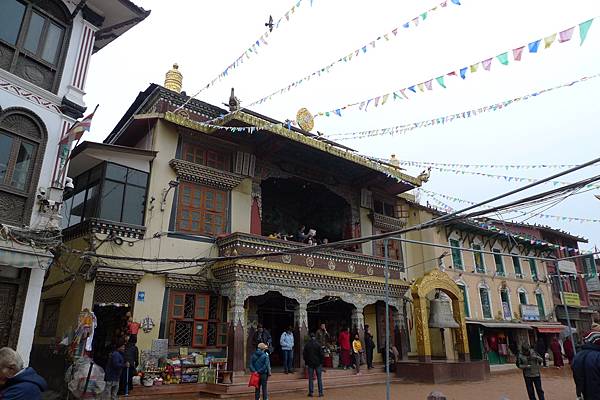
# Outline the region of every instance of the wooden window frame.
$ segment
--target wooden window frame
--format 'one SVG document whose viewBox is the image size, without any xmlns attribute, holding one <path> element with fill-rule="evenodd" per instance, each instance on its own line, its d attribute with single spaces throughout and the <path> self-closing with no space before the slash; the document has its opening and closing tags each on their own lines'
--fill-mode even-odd
<svg viewBox="0 0 600 400">
<path fill-rule="evenodd" d="M 452 264 L 453 268 L 460 270 L 464 270 L 464 262 L 462 254 L 462 250 L 453 248 L 451 250 Z M 461 247 L 460 245 L 460 241 L 456 239 L 449 239 L 449 245 L 452 247 Z M 456 246 L 452 245 L 454 241 L 458 245 Z M 458 261 L 455 256 L 455 252 L 457 252 L 456 256 L 458 257 Z"/>
<path fill-rule="evenodd" d="M 469 298 L 467 288 L 465 284 L 461 283 L 457 283 L 457 285 L 462 292 L 463 292 L 463 296 L 464 306 L 465 317 L 470 318 L 471 311 L 470 309 Z"/>
<path fill-rule="evenodd" d="M 72 23 L 65 21 L 61 21 L 59 18 L 37 4 L 32 0 L 18 0 L 16 1 L 26 6 L 25 10 L 17 38 L 15 43 L 13 44 L 0 39 L 1 44 L 13 50 L 12 60 L 5 70 L 11 73 L 16 74 L 23 79 L 28 79 L 17 73 L 19 61 L 20 57 L 31 59 L 36 63 L 41 65 L 52 72 L 54 74 L 49 91 L 53 93 L 57 92 L 62 75 L 62 71 L 68 51 L 68 46 L 72 30 Z M 43 45 L 46 41 L 50 22 L 58 26 L 63 30 L 54 62 L 48 62 L 42 58 Z M 34 12 L 44 18 L 44 23 L 35 54 L 25 48 L 25 44 L 31 21 Z M 59 0 L 47 0 L 50 2 L 55 3 L 57 7 L 64 8 L 65 18 L 71 18 L 63 2 Z"/>
<path fill-rule="evenodd" d="M 182 159 L 186 161 L 191 162 L 219 170 L 231 172 L 230 158 L 229 154 L 225 152 L 207 148 L 203 145 L 184 140 L 182 146 Z M 191 161 L 187 156 L 191 154 Z"/>
<path fill-rule="evenodd" d="M 485 259 L 484 254 L 482 251 L 483 249 L 482 245 L 478 243 L 472 243 L 471 247 L 473 251 L 473 255 L 475 270 L 476 273 L 480 273 L 485 274 L 487 271 L 485 263 Z M 481 261 L 481 269 L 477 264 L 477 257 L 479 257 Z M 475 246 L 479 247 L 479 249 L 476 249 Z"/>
<path fill-rule="evenodd" d="M 511 256 L 512 261 L 513 265 L 513 270 L 514 268 L 516 278 L 521 279 L 523 279 L 523 268 L 521 262 L 521 260 L 519 256 L 515 254 Z M 517 264 L 518 266 L 519 272 L 517 272 Z"/>
<path fill-rule="evenodd" d="M 168 316 L 169 328 L 168 341 L 171 346 L 175 345 L 174 340 L 175 325 L 176 321 L 182 321 L 192 323 L 192 337 L 191 342 L 188 347 L 197 348 L 202 348 L 207 346 L 208 318 L 208 314 L 210 294 L 206 293 L 175 291 L 171 291 L 169 298 Z M 194 314 L 193 318 L 186 318 L 184 313 L 185 303 L 185 298 L 190 295 L 194 297 Z M 204 301 L 204 314 L 198 313 L 200 301 Z M 197 335 L 197 327 L 202 325 L 202 331 L 201 335 Z M 180 304 L 176 304 L 175 299 L 181 299 L 184 301 Z M 176 311 L 176 307 L 181 307 L 181 313 Z"/>
<path fill-rule="evenodd" d="M 223 190 L 212 188 L 194 183 L 188 182 L 181 182 L 178 188 L 178 194 L 176 214 L 176 231 L 186 233 L 204 236 L 214 237 L 228 232 L 228 221 L 229 193 Z M 217 203 L 216 199 L 218 195 L 222 195 L 223 204 L 221 211 L 216 208 Z M 206 195 L 210 193 L 213 199 L 213 208 L 207 207 Z M 184 193 L 186 189 L 190 189 L 189 200 L 189 204 L 185 204 L 185 198 Z M 199 191 L 199 206 L 194 206 L 194 200 L 195 196 Z M 216 221 L 217 217 L 221 217 L 221 222 L 220 227 Z M 198 220 L 193 220 L 194 213 L 198 213 Z M 198 224 L 198 229 L 193 229 L 194 221 Z M 210 214 L 212 223 L 206 219 Z M 211 230 L 205 230 L 208 223 Z M 188 226 L 183 226 L 184 220 Z"/>
<path fill-rule="evenodd" d="M 491 299 L 490 294 L 490 290 L 484 287 L 479 287 L 478 290 L 479 291 L 480 303 L 482 310 L 482 318 L 485 319 L 493 319 L 493 311 Z M 485 292 L 486 299 L 489 307 L 490 316 L 486 317 L 485 313 L 485 309 L 482 295 L 482 291 L 486 291 Z"/>
<path fill-rule="evenodd" d="M 500 254 L 502 250 L 497 249 L 493 248 L 495 249 L 492 249 L 494 260 L 495 267 L 495 271 L 497 276 L 506 276 L 506 268 L 505 268 L 503 256 Z"/>
<path fill-rule="evenodd" d="M 39 337 L 55 337 L 58 326 L 60 315 L 61 301 L 58 297 L 53 299 L 48 299 L 42 300 L 43 304 L 39 333 Z M 49 327 L 46 324 L 50 318 L 47 314 L 49 306 L 57 306 L 54 326 L 49 328 L 54 328 L 50 330 L 46 329 Z"/>
</svg>

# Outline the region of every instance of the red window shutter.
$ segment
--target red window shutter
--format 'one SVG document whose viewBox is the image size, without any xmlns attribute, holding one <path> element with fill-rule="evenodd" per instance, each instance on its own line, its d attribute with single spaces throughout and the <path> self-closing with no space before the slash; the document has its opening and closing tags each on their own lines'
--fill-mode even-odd
<svg viewBox="0 0 600 400">
<path fill-rule="evenodd" d="M 196 296 L 195 319 L 202 320 L 208 320 L 209 305 L 210 295 L 197 294 Z"/>
<path fill-rule="evenodd" d="M 178 292 L 174 292 L 171 294 L 170 309 L 170 317 L 176 319 L 183 318 L 184 316 L 185 294 Z"/>
<path fill-rule="evenodd" d="M 194 321 L 193 343 L 193 347 L 206 347 L 207 330 L 207 322 L 201 321 Z"/>
</svg>

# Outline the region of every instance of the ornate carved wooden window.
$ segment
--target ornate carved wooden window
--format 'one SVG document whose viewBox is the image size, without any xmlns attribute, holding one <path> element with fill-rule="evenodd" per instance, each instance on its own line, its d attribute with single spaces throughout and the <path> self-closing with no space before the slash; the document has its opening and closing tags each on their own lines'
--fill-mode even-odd
<svg viewBox="0 0 600 400">
<path fill-rule="evenodd" d="M 205 347 L 218 347 L 227 345 L 227 324 L 223 317 L 222 309 L 227 307 L 223 297 L 202 293 L 175 291 L 170 294 L 169 309 L 169 345 L 198 348 Z"/>
<path fill-rule="evenodd" d="M 183 145 L 182 158 L 187 161 L 221 170 L 229 171 L 231 170 L 230 165 L 229 154 L 211 149 L 210 150 L 202 146 L 188 142 L 184 142 Z"/>
<path fill-rule="evenodd" d="M 26 109 L 12 108 L 0 113 L 0 222 L 16 224 L 28 223 L 32 206 L 46 141 L 46 129 L 39 118 Z"/>
<path fill-rule="evenodd" d="M 193 183 L 187 182 L 183 182 L 179 185 L 178 192 L 176 228 L 177 231 L 210 236 L 216 236 L 226 232 L 227 228 L 227 217 L 228 197 L 225 191 L 207 187 Z"/>
<path fill-rule="evenodd" d="M 59 81 L 70 32 L 71 21 L 69 13 L 62 1 L 56 0 L 1 0 L 0 5 L 0 67 L 51 92 L 57 91 Z"/>
<path fill-rule="evenodd" d="M 402 261 L 403 259 L 401 244 L 402 243 L 398 241 L 389 239 L 388 242 L 388 258 L 390 259 Z M 378 240 L 373 242 L 374 250 L 374 255 L 378 257 L 385 257 L 385 251 L 384 240 Z M 375 229 L 374 233 L 377 234 L 385 233 L 387 231 L 379 229 Z"/>
</svg>

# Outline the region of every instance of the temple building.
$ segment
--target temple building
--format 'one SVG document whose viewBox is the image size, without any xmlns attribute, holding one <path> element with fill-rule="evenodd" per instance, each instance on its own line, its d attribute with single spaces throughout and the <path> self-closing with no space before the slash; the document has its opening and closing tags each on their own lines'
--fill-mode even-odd
<svg viewBox="0 0 600 400">
<path fill-rule="evenodd" d="M 57 268 L 51 269 L 42 302 L 62 297 L 59 309 L 47 323 L 54 330 L 36 336 L 36 344 L 50 347 L 67 335 L 75 355 L 82 352 L 87 336 L 77 337 L 77 326 L 89 327 L 86 318 L 93 314 L 96 324 L 91 341 L 96 362 L 104 363 L 108 346 L 126 331 L 127 322 L 142 325 L 136 335 L 139 350 L 180 355 L 201 354 L 204 366 L 217 359 L 232 375 L 242 374 L 256 345 L 254 338 L 259 323 L 271 333 L 274 350 L 270 358 L 276 369 L 281 363 L 279 336 L 291 325 L 296 339 L 295 364 L 300 367 L 302 346 L 308 334 L 325 324 L 328 334 L 325 345 L 331 348 L 330 361 L 335 366 L 337 335 L 345 326 L 361 335 L 368 324 L 376 342 L 375 362 L 381 362 L 385 338 L 384 248 L 381 240 L 329 250 L 309 251 L 311 244 L 337 241 L 401 229 L 408 223 L 408 210 L 398 195 L 421 185 L 422 180 L 405 174 L 398 166 L 373 161 L 348 148 L 285 122 L 275 120 L 241 107 L 232 92 L 229 111 L 190 97 L 182 91 L 182 76 L 175 64 L 163 86 L 153 84 L 141 92 L 103 143 L 83 142 L 73 150 L 67 176 L 74 178 L 75 188 L 66 199 L 62 221 L 65 246 Z M 409 348 L 402 298 L 409 288 L 404 271 L 404 245 L 389 243 L 390 321 L 393 345 L 405 356 Z M 291 249 L 308 249 L 277 256 L 259 255 Z M 213 259 L 245 255 L 249 258 Z"/>
<path fill-rule="evenodd" d="M 553 253 L 553 247 L 508 230 L 501 220 L 461 220 L 445 223 L 435 228 L 408 233 L 405 238 L 414 242 L 406 244 L 405 262 L 409 279 L 417 281 L 434 270 L 442 270 L 441 276 L 448 276 L 460 290 L 462 299 L 452 301 L 452 306 L 462 305 L 466 329 L 469 358 L 473 360 L 486 360 L 491 364 L 514 363 L 518 348 L 522 343 L 534 344 L 540 337 L 549 342 L 552 336 L 563 332 L 564 326 L 555 321 L 552 288 L 545 262 Z M 437 360 L 459 360 L 464 352 L 456 343 L 463 343 L 460 326 L 455 329 L 429 328 L 430 351 L 423 355 L 419 343 L 416 305 L 413 301 L 410 307 L 414 319 L 408 322 L 411 341 L 411 355 Z M 414 202 L 410 196 L 403 195 L 409 208 L 409 225 L 425 222 L 446 213 Z M 441 299 L 450 302 L 450 298 L 442 294 Z M 428 297 L 429 302 L 434 301 L 433 292 Z M 420 242 L 432 243 L 439 246 L 424 245 Z M 431 318 L 431 314 L 425 314 L 421 319 Z M 458 324 L 462 326 L 460 319 L 454 318 Z"/>
</svg>

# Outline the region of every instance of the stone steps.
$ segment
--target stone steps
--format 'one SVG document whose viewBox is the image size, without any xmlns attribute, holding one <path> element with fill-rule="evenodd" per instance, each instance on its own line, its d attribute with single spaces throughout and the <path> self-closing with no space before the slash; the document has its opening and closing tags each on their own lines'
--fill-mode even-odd
<svg viewBox="0 0 600 400">
<path fill-rule="evenodd" d="M 246 386 L 250 375 L 236 377 L 236 384 L 190 384 L 166 385 L 147 388 L 137 388 L 125 399 L 140 400 L 152 400 L 165 398 L 174 399 L 208 398 L 207 397 L 219 398 L 248 397 L 254 393 L 254 388 Z M 360 376 L 356 376 L 353 370 L 328 369 L 323 374 L 323 381 L 325 390 L 342 387 L 371 385 L 384 383 L 386 376 L 381 367 L 370 370 L 365 369 Z M 303 373 L 298 372 L 293 374 L 274 373 L 269 380 L 269 393 L 283 393 L 293 391 L 308 391 L 308 383 Z M 402 381 L 391 374 L 392 382 L 398 382 Z M 315 379 L 315 392 L 317 384 Z"/>
</svg>

